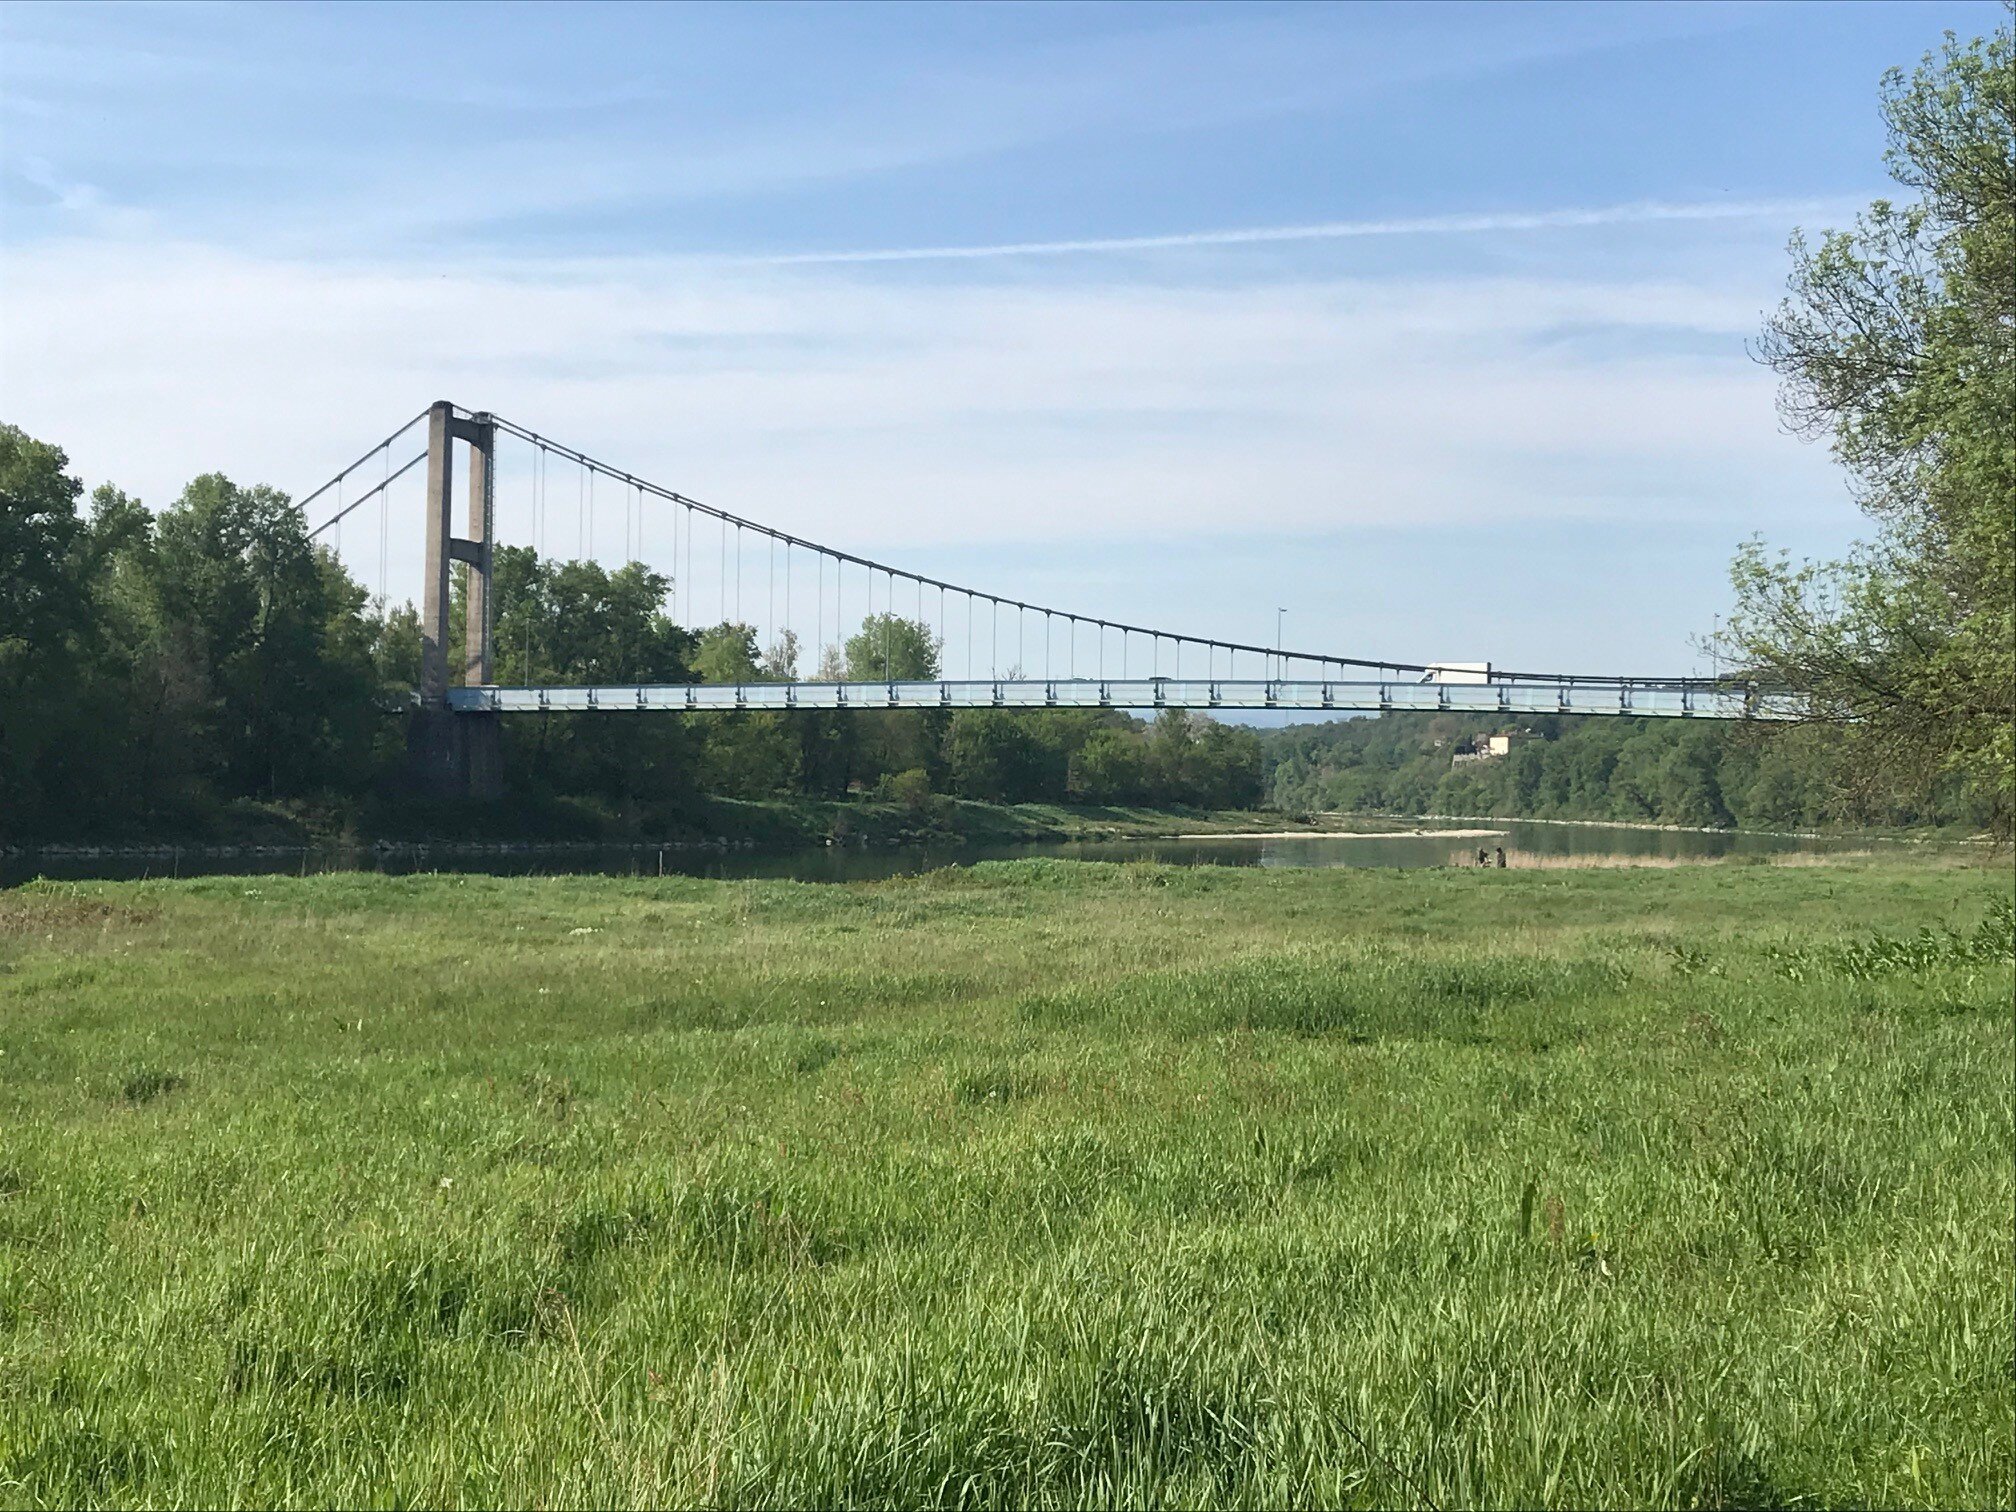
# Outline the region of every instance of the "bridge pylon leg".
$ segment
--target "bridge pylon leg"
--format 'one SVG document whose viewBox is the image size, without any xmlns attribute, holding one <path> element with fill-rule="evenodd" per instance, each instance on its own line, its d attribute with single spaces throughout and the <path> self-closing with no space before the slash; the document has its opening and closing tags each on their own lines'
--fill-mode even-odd
<svg viewBox="0 0 2016 1512">
<path fill-rule="evenodd" d="M 470 468 L 467 506 L 468 540 L 456 542 L 458 559 L 467 564 L 464 683 L 473 686 L 489 685 L 493 680 L 494 614 L 490 593 L 494 546 L 494 494 L 495 426 L 488 415 L 478 415 L 470 423 Z"/>
<path fill-rule="evenodd" d="M 448 707 L 451 564 L 460 562 L 468 569 L 461 679 L 471 686 L 491 681 L 494 615 L 489 592 L 493 556 L 495 424 L 487 414 L 460 418 L 449 401 L 437 401 L 429 410 L 429 448 L 425 508 L 425 579 L 423 587 L 419 705 L 408 740 L 412 777 L 423 790 L 437 796 L 497 797 L 502 791 L 500 731 L 496 714 L 452 712 Z M 454 442 L 463 441 L 471 447 L 467 539 L 451 534 Z"/>
</svg>

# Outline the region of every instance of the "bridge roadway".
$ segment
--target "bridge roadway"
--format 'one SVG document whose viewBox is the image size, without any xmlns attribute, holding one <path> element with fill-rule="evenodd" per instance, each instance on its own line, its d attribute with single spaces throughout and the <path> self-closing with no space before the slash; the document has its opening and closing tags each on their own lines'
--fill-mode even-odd
<svg viewBox="0 0 2016 1512">
<path fill-rule="evenodd" d="M 697 712 L 738 710 L 944 708 L 1084 708 L 1224 710 L 1399 711 L 1785 720 L 1796 714 L 1787 697 L 1737 684 L 1611 680 L 1461 682 L 1095 678 L 1039 680 L 963 680 L 519 687 L 481 686 L 447 688 L 447 702 L 457 712 Z"/>
</svg>

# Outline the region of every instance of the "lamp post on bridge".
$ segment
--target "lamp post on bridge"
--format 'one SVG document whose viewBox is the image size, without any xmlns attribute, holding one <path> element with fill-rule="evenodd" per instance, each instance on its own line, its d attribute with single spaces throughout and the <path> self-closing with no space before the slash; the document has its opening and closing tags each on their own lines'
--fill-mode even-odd
<svg viewBox="0 0 2016 1512">
<path fill-rule="evenodd" d="M 1283 648 L 1285 644 L 1284 625 L 1286 608 L 1277 608 L 1277 628 L 1275 654 L 1276 666 L 1275 675 L 1277 680 L 1285 679 L 1285 657 Z"/>
</svg>

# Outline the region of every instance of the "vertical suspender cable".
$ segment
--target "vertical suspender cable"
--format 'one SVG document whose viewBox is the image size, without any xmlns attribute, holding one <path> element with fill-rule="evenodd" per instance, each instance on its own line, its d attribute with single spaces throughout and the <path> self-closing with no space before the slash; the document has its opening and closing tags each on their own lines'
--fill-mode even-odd
<svg viewBox="0 0 2016 1512">
<path fill-rule="evenodd" d="M 389 598 L 387 583 L 389 535 L 389 506 L 390 452 L 389 442 L 384 450 L 385 477 L 380 489 L 380 523 L 378 577 L 381 616 L 388 612 Z"/>
<path fill-rule="evenodd" d="M 528 602 L 522 617 L 521 646 L 521 660 L 515 679 L 505 678 L 499 670 L 493 670 L 493 677 L 500 683 L 514 681 L 522 685 L 531 685 L 534 681 L 530 653 L 531 628 L 535 616 Z M 528 524 L 536 538 L 538 510 L 538 494 L 535 452 L 534 466 L 528 472 L 529 515 Z M 528 594 L 536 578 L 538 564 L 535 559 L 527 579 L 526 590 Z"/>
</svg>

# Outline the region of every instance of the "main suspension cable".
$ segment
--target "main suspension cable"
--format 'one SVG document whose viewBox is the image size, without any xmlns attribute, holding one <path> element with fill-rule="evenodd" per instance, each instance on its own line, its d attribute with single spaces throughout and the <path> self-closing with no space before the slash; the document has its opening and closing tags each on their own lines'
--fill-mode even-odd
<svg viewBox="0 0 2016 1512">
<path fill-rule="evenodd" d="M 879 571 L 892 581 L 896 578 L 989 602 L 997 615 L 1002 606 L 1016 610 L 1020 642 L 1020 623 L 1029 612 L 1065 617 L 1073 626 L 1080 617 L 1103 633 L 1109 629 L 1170 640 L 1180 673 L 1182 645 L 1205 646 L 1211 674 L 1215 675 L 1216 650 L 1223 649 L 1233 659 L 1241 653 L 1266 659 L 1278 655 L 1283 663 L 1300 662 L 1320 668 L 1354 668 L 1394 674 L 1422 674 L 1425 681 L 1444 668 L 1436 664 L 1282 651 L 1278 648 L 1164 631 L 1118 621 L 1081 616 L 917 573 L 748 520 L 638 477 L 495 414 L 486 416 L 498 429 L 575 461 L 590 476 L 597 472 L 636 488 L 640 505 L 646 494 L 686 508 L 718 519 L 722 533 L 723 614 L 727 613 L 725 536 L 728 528 L 758 532 L 788 547 L 799 546 L 836 562 L 836 611 L 842 596 L 837 571 L 850 563 L 867 571 L 870 583 Z M 1587 674 L 1557 674 L 1493 669 L 1492 680 L 1645 685 L 1668 687 L 1721 685 L 1729 679 L 1610 677 Z M 844 617 L 836 617 L 836 628 L 844 635 Z"/>
</svg>

